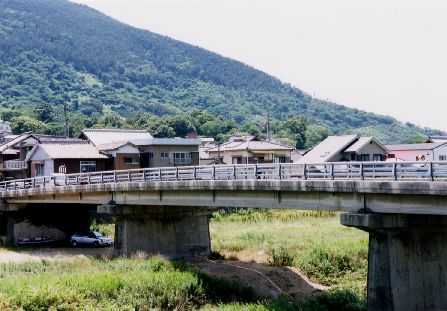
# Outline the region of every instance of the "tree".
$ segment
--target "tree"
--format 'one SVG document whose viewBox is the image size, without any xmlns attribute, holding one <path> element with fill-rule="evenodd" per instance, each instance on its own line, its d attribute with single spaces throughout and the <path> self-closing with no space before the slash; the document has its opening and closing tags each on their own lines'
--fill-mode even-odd
<svg viewBox="0 0 447 311">
<path fill-rule="evenodd" d="M 312 124 L 307 127 L 306 134 L 306 145 L 305 143 L 306 148 L 310 148 L 313 147 L 325 139 L 330 135 L 332 134 L 331 130 L 325 126 L 316 124 Z"/>
<path fill-rule="evenodd" d="M 46 124 L 34 118 L 27 116 L 18 116 L 20 117 L 15 117 L 11 119 L 11 128 L 14 134 L 20 134 L 25 132 L 44 133 L 47 128 Z"/>
<path fill-rule="evenodd" d="M 154 133 L 157 138 L 170 138 L 175 137 L 176 133 L 173 128 L 165 124 L 159 124 L 159 125 L 155 130 L 153 133 Z"/>
<path fill-rule="evenodd" d="M 287 121 L 285 125 L 292 138 L 295 142 L 295 145 L 297 149 L 301 149 L 305 148 L 306 144 L 307 117 L 303 116 L 297 116 Z"/>
<path fill-rule="evenodd" d="M 176 116 L 171 116 L 164 118 L 165 122 L 166 125 L 170 127 L 175 131 L 175 135 L 179 137 L 183 137 L 187 136 L 190 132 L 195 132 L 196 130 L 194 126 L 191 122 L 188 117 L 181 115 L 174 115 Z"/>
<path fill-rule="evenodd" d="M 45 123 L 53 121 L 55 116 L 53 109 L 53 108 L 50 104 L 46 103 L 42 103 L 42 104 L 37 105 L 34 110 L 35 115 L 37 120 L 38 120 Z"/>
</svg>

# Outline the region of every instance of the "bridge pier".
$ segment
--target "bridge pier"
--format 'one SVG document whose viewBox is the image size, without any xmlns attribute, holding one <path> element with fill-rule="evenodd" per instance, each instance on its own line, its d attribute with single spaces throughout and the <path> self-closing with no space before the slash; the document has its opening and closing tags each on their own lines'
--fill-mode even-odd
<svg viewBox="0 0 447 311">
<path fill-rule="evenodd" d="M 208 217 L 210 213 L 207 208 L 193 207 L 165 206 L 99 206 L 97 212 L 112 214 L 116 216 L 115 234 L 115 251 L 117 255 L 129 256 L 139 251 L 142 251 L 148 254 L 160 254 L 171 258 L 201 256 L 206 256 L 210 254 L 211 250 Z"/>
<path fill-rule="evenodd" d="M 15 221 L 13 216 L 12 213 L 1 213 L 0 218 L 0 246 L 7 246 L 5 247 L 15 246 L 15 238 L 14 229 Z"/>
<path fill-rule="evenodd" d="M 418 310 L 447 310 L 447 216 L 437 216 L 394 214 L 342 214 L 341 219 L 342 225 L 351 226 L 369 232 L 368 285 L 368 311 L 373 311 L 403 310 L 407 311 Z"/>
</svg>

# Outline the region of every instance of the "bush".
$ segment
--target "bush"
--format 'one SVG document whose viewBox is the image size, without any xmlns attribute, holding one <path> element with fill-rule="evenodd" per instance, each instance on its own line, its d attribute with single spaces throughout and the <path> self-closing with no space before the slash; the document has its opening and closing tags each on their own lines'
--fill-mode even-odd
<svg viewBox="0 0 447 311">
<path fill-rule="evenodd" d="M 295 255 L 293 254 L 288 250 L 284 247 L 280 247 L 278 250 L 274 249 L 272 251 L 272 256 L 269 262 L 270 265 L 279 266 L 292 266 L 294 262 L 295 258 Z"/>
<path fill-rule="evenodd" d="M 348 255 L 346 254 L 341 254 L 329 249 L 324 249 L 318 246 L 317 246 L 299 260 L 299 268 L 309 276 L 314 278 L 324 285 L 330 285 L 337 284 L 338 279 L 348 272 L 359 270 L 362 265 L 362 263 L 355 254 Z"/>
</svg>

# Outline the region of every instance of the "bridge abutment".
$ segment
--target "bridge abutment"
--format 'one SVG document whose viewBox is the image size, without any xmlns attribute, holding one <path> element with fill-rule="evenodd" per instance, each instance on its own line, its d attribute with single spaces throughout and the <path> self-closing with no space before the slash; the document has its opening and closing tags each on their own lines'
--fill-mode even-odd
<svg viewBox="0 0 447 311">
<path fill-rule="evenodd" d="M 116 217 L 115 236 L 115 251 L 117 255 L 130 256 L 135 253 L 140 251 L 149 254 L 159 254 L 172 258 L 198 256 L 206 256 L 210 254 L 211 250 L 209 228 L 209 212 L 207 208 L 170 206 L 103 206 L 98 209 L 99 212 L 113 213 Z"/>
<path fill-rule="evenodd" d="M 344 225 L 354 227 L 369 232 L 368 293 L 368 310 L 386 311 L 391 310 L 447 310 L 447 216 L 437 216 L 394 214 L 343 214 L 340 221 Z"/>
</svg>

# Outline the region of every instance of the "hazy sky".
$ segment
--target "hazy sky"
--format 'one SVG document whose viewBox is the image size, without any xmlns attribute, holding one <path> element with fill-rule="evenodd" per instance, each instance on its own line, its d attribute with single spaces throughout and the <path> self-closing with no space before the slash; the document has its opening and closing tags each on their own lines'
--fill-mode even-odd
<svg viewBox="0 0 447 311">
<path fill-rule="evenodd" d="M 394 116 L 400 120 L 440 129 L 447 130 L 447 1 L 442 0 L 239 0 L 77 0 L 73 2 L 84 3 L 128 24 L 153 31 L 218 53 L 239 60 L 271 74 L 317 97 L 364 110 Z"/>
</svg>

